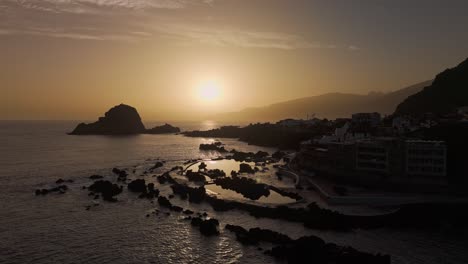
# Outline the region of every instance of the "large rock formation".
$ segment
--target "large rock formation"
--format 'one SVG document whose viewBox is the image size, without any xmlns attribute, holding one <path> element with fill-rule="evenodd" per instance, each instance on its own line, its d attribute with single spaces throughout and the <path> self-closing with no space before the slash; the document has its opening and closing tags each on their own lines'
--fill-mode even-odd
<svg viewBox="0 0 468 264">
<path fill-rule="evenodd" d="M 400 104 L 398 106 L 395 113 L 398 114 L 422 114 L 430 112 L 436 114 L 444 114 L 455 111 L 458 107 L 467 106 L 468 104 L 468 59 L 467 59 L 454 68 L 448 69 L 437 75 L 432 84 L 426 87 L 420 92 L 410 96 Z"/>
<path fill-rule="evenodd" d="M 89 124 L 81 123 L 69 134 L 76 135 L 118 135 L 135 134 L 144 133 L 146 130 L 136 109 L 127 105 L 121 104 L 114 107 L 105 113 L 104 117 L 100 117 L 98 121 Z"/>
<path fill-rule="evenodd" d="M 175 127 L 169 124 L 164 124 L 166 125 L 159 126 L 146 130 L 146 133 L 149 134 L 168 134 L 179 133 L 181 128 Z"/>
</svg>

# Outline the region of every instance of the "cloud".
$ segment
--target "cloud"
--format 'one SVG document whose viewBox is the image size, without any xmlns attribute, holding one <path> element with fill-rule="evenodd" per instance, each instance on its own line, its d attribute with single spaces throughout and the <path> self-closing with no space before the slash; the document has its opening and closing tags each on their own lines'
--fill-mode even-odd
<svg viewBox="0 0 468 264">
<path fill-rule="evenodd" d="M 358 51 L 361 49 L 358 47 L 353 45 L 349 45 L 351 46 L 348 46 L 348 49 L 351 51 Z"/>
<path fill-rule="evenodd" d="M 162 9 L 181 9 L 193 5 L 201 5 L 199 4 L 209 5 L 213 4 L 214 0 L 4 0 L 4 1 L 16 4 L 24 8 L 37 10 L 46 12 L 63 13 L 97 13 L 104 8 L 124 9 L 139 10 Z"/>
<path fill-rule="evenodd" d="M 340 46 L 333 43 L 324 43 L 306 38 L 297 34 L 237 28 L 233 25 L 223 25 L 223 23 L 213 19 L 207 20 L 192 16 L 187 12 L 173 12 L 198 5 L 208 7 L 221 0 L 3 0 L 1 7 L 5 6 L 6 11 L 0 13 L 5 19 L 0 22 L 0 35 L 26 35 L 83 40 L 105 41 L 103 40 L 134 42 L 150 38 L 159 38 L 181 46 L 206 45 L 224 47 L 257 48 L 287 50 L 312 49 L 338 49 L 355 51 L 360 49 L 355 46 Z M 209 8 L 204 17 L 211 15 Z"/>
<path fill-rule="evenodd" d="M 246 48 L 264 48 L 290 50 L 300 49 L 321 48 L 321 44 L 317 42 L 311 42 L 298 35 L 288 34 L 276 32 L 248 31 L 231 28 L 225 28 L 221 29 L 181 24 L 165 24 L 153 28 L 168 39 L 176 40 L 179 45 L 185 46 L 197 44 L 204 44 L 223 47 L 228 47 L 230 46 Z"/>
<path fill-rule="evenodd" d="M 144 32 L 134 32 L 135 35 L 123 34 L 112 34 L 101 32 L 68 32 L 62 29 L 52 28 L 28 28 L 30 29 L 16 30 L 12 30 L 0 29 L 0 35 L 28 35 L 37 36 L 58 38 L 78 40 L 113 41 L 117 41 L 136 42 L 142 37 Z"/>
</svg>

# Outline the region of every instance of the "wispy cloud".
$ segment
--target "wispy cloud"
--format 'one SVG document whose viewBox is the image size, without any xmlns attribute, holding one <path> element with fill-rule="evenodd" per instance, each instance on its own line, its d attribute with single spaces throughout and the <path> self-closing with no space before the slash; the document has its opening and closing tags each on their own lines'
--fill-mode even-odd
<svg viewBox="0 0 468 264">
<path fill-rule="evenodd" d="M 289 50 L 301 49 L 320 48 L 322 47 L 321 43 L 308 41 L 301 36 L 276 32 L 248 31 L 230 28 L 219 29 L 206 27 L 176 24 L 167 25 L 156 27 L 155 29 L 166 37 L 177 40 L 180 45 L 205 44 L 224 47 L 231 46 L 247 48 L 267 48 Z"/>
<path fill-rule="evenodd" d="M 115 8 L 139 10 L 158 9 L 180 9 L 192 5 L 197 5 L 202 4 L 211 5 L 215 0 L 4 0 L 4 1 L 17 4 L 25 8 L 33 9 L 48 12 L 53 12 L 58 13 L 62 12 L 73 13 L 94 13 L 99 11 L 98 8 Z"/>
<path fill-rule="evenodd" d="M 360 49 L 360 48 L 354 45 L 350 45 L 349 47 L 348 45 L 348 49 L 352 51 L 359 51 Z"/>
<path fill-rule="evenodd" d="M 1 0 L 0 7 L 6 10 L 0 13 L 5 19 L 0 22 L 0 35 L 27 35 L 69 39 L 101 41 L 105 40 L 134 42 L 150 38 L 164 39 L 172 43 L 183 46 L 204 45 L 223 47 L 258 48 L 288 50 L 311 49 L 337 49 L 353 51 L 360 49 L 353 45 L 342 45 L 311 40 L 301 35 L 286 33 L 238 28 L 232 25 L 224 25 L 215 21 L 186 16 L 188 12 L 176 11 L 195 6 L 206 7 L 208 16 L 213 5 L 222 0 Z"/>
<path fill-rule="evenodd" d="M 135 42 L 141 39 L 143 32 L 134 32 L 134 35 L 130 34 L 111 34 L 103 32 L 98 32 L 94 31 L 90 32 L 68 32 L 63 29 L 51 28 L 28 28 L 30 29 L 14 30 L 0 29 L 0 35 L 28 35 L 37 36 L 58 38 L 79 40 L 112 41 L 118 41 Z"/>
</svg>

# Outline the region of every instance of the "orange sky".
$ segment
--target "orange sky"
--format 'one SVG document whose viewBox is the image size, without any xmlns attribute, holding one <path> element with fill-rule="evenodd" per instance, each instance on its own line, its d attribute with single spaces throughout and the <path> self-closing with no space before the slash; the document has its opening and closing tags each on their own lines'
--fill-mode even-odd
<svg viewBox="0 0 468 264">
<path fill-rule="evenodd" d="M 276 102 L 329 92 L 364 93 L 371 91 L 389 91 L 429 79 L 445 68 L 454 66 L 468 56 L 468 45 L 463 45 L 468 39 L 464 25 L 468 24 L 468 19 L 463 11 L 468 7 L 465 1 L 390 1 L 361 1 L 357 4 L 351 4 L 347 1 L 225 0 L 144 0 L 126 1 L 108 0 L 36 0 L 24 1 L 2 0 L 0 6 L 0 119 L 56 119 L 93 120 L 114 105 L 125 103 L 136 107 L 145 120 L 191 120 L 204 119 L 209 113 L 235 111 L 248 107 L 267 105 Z M 202 85 L 213 81 L 221 92 L 218 98 L 209 101 L 200 97 Z"/>
</svg>

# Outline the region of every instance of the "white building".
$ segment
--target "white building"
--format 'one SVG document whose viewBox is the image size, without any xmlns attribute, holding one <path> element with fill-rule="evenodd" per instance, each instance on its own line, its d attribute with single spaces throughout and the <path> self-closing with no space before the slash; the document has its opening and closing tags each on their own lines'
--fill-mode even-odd
<svg viewBox="0 0 468 264">
<path fill-rule="evenodd" d="M 357 141 L 356 148 L 356 170 L 361 171 L 376 172 L 385 173 L 385 174 L 390 172 L 390 147 L 387 140 L 383 139 L 366 139 Z"/>
<path fill-rule="evenodd" d="M 445 180 L 446 172 L 446 144 L 442 141 L 409 140 L 406 140 L 405 149 L 406 159 L 405 172 L 407 176 L 431 179 L 441 179 Z"/>
</svg>

